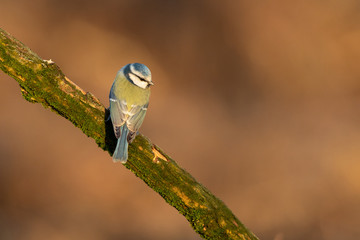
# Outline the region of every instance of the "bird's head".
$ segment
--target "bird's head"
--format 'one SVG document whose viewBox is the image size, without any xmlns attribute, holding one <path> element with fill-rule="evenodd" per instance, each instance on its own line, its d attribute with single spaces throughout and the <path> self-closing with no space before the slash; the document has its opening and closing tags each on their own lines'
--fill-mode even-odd
<svg viewBox="0 0 360 240">
<path fill-rule="evenodd" d="M 139 87 L 145 89 L 149 87 L 151 86 L 149 85 L 154 85 L 152 81 L 151 74 L 151 73 L 148 67 L 142 64 L 138 63 L 130 63 L 132 64 L 127 64 L 124 68 L 124 73 L 126 77 L 130 82 Z"/>
</svg>

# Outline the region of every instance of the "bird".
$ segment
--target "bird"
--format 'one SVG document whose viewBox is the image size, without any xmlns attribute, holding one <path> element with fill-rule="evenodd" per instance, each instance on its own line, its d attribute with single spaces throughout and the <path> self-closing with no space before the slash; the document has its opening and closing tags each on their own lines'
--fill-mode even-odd
<svg viewBox="0 0 360 240">
<path fill-rule="evenodd" d="M 116 162 L 126 163 L 128 158 L 128 144 L 133 141 L 144 119 L 149 105 L 150 91 L 150 86 L 154 85 L 152 79 L 151 72 L 148 67 L 140 63 L 132 63 L 124 66 L 118 71 L 110 91 L 109 96 L 110 108 L 109 106 L 111 120 L 113 127 L 114 133 L 117 139 L 117 144 L 113 156 L 113 161 Z"/>
</svg>

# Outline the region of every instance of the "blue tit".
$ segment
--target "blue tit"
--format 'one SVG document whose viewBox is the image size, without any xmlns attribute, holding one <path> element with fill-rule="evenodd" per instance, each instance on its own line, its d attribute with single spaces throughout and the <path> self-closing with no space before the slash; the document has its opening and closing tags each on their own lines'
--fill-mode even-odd
<svg viewBox="0 0 360 240">
<path fill-rule="evenodd" d="M 115 162 L 119 161 L 125 164 L 128 158 L 128 143 L 131 143 L 134 139 L 144 119 L 149 104 L 150 90 L 150 86 L 153 85 L 149 68 L 142 64 L 138 63 L 132 63 L 126 65 L 119 70 L 112 85 L 109 96 L 110 104 L 110 115 L 112 122 L 115 135 L 118 140 L 116 148 L 113 154 L 113 161 Z"/>
</svg>

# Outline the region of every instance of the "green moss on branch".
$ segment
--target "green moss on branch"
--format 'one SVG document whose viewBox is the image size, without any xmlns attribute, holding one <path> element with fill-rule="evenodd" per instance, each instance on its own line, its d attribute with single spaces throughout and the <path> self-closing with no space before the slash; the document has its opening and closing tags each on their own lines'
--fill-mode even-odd
<svg viewBox="0 0 360 240">
<path fill-rule="evenodd" d="M 0 28 L 0 69 L 12 77 L 19 83 L 23 96 L 27 101 L 40 103 L 70 121 L 84 132 L 89 137 L 93 138 L 100 148 L 112 154 L 116 143 L 110 121 L 105 121 L 109 115 L 105 108 L 91 93 L 87 93 L 67 78 L 56 64 L 51 61 L 43 60 L 22 43 Z M 138 135 L 135 140 L 129 147 L 129 159 L 125 166 L 165 199 L 167 203 L 176 208 L 190 223 L 196 232 L 206 239 L 257 239 L 232 213 L 223 202 L 210 193 L 207 189 L 200 184 L 188 173 L 180 167 L 158 147 L 153 144 L 144 136 Z"/>
</svg>

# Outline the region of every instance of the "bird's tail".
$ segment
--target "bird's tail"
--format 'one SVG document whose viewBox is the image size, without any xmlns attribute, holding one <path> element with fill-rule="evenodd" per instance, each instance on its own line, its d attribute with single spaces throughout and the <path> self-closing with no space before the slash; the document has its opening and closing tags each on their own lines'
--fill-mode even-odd
<svg viewBox="0 0 360 240">
<path fill-rule="evenodd" d="M 128 156 L 128 143 L 127 138 L 129 131 L 125 123 L 122 127 L 121 125 L 121 135 L 117 142 L 117 145 L 115 150 L 113 154 L 113 161 L 115 162 L 119 161 L 124 164 L 125 163 L 127 162 Z"/>
</svg>

